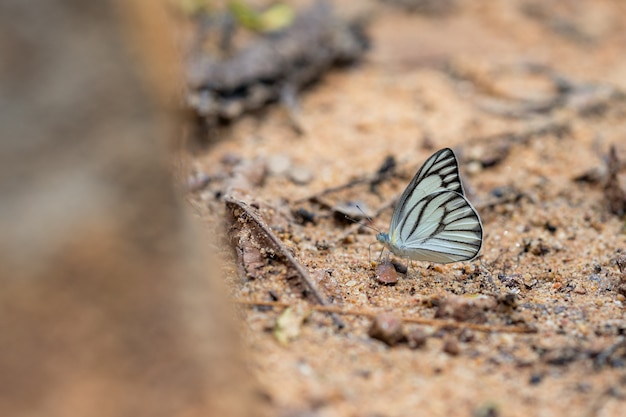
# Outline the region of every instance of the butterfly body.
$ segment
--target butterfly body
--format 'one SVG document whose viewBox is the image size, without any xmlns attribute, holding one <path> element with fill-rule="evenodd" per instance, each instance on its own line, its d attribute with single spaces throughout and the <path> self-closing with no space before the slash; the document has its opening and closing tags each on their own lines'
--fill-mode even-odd
<svg viewBox="0 0 626 417">
<path fill-rule="evenodd" d="M 390 227 L 389 233 L 379 233 L 376 239 L 396 255 L 416 260 L 440 263 L 448 263 L 473 259 L 479 252 L 482 245 L 482 225 L 477 212 L 465 197 L 459 174 L 458 163 L 452 149 L 445 148 L 437 152 L 429 158 L 415 176 L 402 195 L 394 211 Z"/>
</svg>

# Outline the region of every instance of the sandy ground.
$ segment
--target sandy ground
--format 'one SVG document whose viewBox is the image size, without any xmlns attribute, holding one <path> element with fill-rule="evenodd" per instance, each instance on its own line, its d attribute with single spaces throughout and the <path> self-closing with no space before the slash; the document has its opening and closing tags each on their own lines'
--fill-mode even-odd
<svg viewBox="0 0 626 417">
<path fill-rule="evenodd" d="M 286 327 L 295 333 L 281 343 L 276 336 L 277 320 L 285 319 L 284 308 L 241 306 L 242 327 L 251 367 L 275 415 L 312 416 L 623 416 L 626 396 L 626 320 L 616 259 L 626 247 L 625 220 L 609 212 L 603 190 L 607 153 L 613 144 L 619 157 L 626 162 L 626 101 L 619 93 L 626 90 L 626 5 L 619 0 L 590 2 L 486 1 L 460 2 L 445 15 L 411 14 L 378 5 L 362 6 L 373 17 L 368 29 L 373 45 L 362 64 L 333 72 L 300 96 L 298 119 L 304 133 L 296 134 L 285 110 L 277 107 L 244 118 L 222 131 L 209 146 L 185 158 L 187 173 L 205 173 L 211 180 L 205 188 L 191 192 L 188 199 L 207 226 L 207 235 L 224 229 L 226 213 L 221 197 L 230 186 L 239 166 L 252 184 L 238 198 L 258 206 L 261 215 L 337 308 L 433 319 L 446 300 L 469 300 L 481 295 L 497 302 L 474 317 L 460 317 L 460 328 L 404 322 L 404 333 L 418 331 L 426 335 L 425 345 L 413 349 L 406 342 L 390 346 L 367 335 L 373 318 L 363 315 L 340 315 L 346 327 L 338 330 L 327 313 L 310 311 L 313 305 L 275 259 L 260 258 L 265 267 L 247 275 L 227 242 L 221 250 L 228 262 L 225 272 L 235 300 L 289 303 L 295 320 Z M 459 156 L 465 190 L 482 217 L 485 236 L 480 258 L 444 266 L 415 261 L 393 286 L 378 283 L 375 270 L 380 248 L 373 231 L 336 220 L 330 208 L 356 200 L 371 214 L 395 199 L 430 153 L 451 146 Z M 323 204 L 308 198 L 330 188 L 374 175 L 387 156 L 395 157 L 398 169 L 372 192 L 366 183 L 323 195 Z M 387 209 L 373 220 L 376 227 L 386 231 L 393 210 Z M 315 215 L 315 223 L 301 224 L 293 214 L 299 207 Z M 574 181 L 589 170 L 595 173 L 598 181 Z M 505 330 L 521 326 L 537 330 L 533 333 L 513 333 Z M 501 304 L 507 294 L 513 294 L 515 306 L 507 308 Z M 491 331 L 470 327 L 475 323 L 493 327 Z"/>
</svg>

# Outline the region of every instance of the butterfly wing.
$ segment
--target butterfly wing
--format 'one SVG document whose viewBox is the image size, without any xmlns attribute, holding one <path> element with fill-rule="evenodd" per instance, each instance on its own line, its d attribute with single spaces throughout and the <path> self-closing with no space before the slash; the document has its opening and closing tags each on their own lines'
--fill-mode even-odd
<svg viewBox="0 0 626 417">
<path fill-rule="evenodd" d="M 460 179 L 458 163 L 455 155 L 452 150 L 448 148 L 444 148 L 437 152 L 427 159 L 405 190 L 399 200 L 394 211 L 390 227 L 390 234 L 396 229 L 401 219 L 405 218 L 407 211 L 413 207 L 422 199 L 430 194 L 440 191 L 448 190 L 464 195 L 464 191 Z"/>
<path fill-rule="evenodd" d="M 443 263 L 447 263 L 472 259 L 478 254 L 482 245 L 483 230 L 481 222 L 477 212 L 463 195 L 455 191 L 444 190 L 431 193 L 405 209 L 405 214 L 395 228 L 391 230 L 393 244 L 398 254 L 417 260 Z"/>
</svg>

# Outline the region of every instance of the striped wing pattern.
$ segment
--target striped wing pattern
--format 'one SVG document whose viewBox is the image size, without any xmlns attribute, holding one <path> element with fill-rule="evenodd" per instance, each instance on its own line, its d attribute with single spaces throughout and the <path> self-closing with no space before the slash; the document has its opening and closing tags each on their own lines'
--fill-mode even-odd
<svg viewBox="0 0 626 417">
<path fill-rule="evenodd" d="M 395 229 L 407 210 L 418 201 L 428 195 L 438 191 L 448 190 L 457 192 L 464 195 L 464 191 L 460 180 L 458 162 L 452 150 L 448 148 L 444 148 L 431 156 L 423 165 L 407 187 L 399 200 L 393 215 L 390 229 Z"/>
<path fill-rule="evenodd" d="M 477 255 L 482 245 L 482 228 L 479 216 L 463 195 L 453 191 L 440 191 L 431 194 L 420 200 L 410 211 L 408 216 L 404 218 L 396 231 L 396 238 L 395 245 L 411 259 L 443 263 L 447 263 L 471 259 Z"/>
<path fill-rule="evenodd" d="M 479 215 L 465 197 L 459 174 L 458 163 L 452 150 L 445 148 L 432 155 L 423 165 L 402 195 L 394 212 L 387 241 L 384 242 L 395 254 L 417 260 L 441 263 L 447 263 L 473 259 L 478 254 L 482 245 L 483 232 Z"/>
</svg>

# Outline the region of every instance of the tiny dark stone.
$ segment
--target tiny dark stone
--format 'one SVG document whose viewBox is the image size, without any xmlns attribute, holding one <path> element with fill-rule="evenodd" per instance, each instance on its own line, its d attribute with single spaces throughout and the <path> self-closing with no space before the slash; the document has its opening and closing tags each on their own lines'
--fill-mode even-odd
<svg viewBox="0 0 626 417">
<path fill-rule="evenodd" d="M 497 198 L 501 198 L 507 193 L 507 189 L 504 187 L 497 187 L 491 190 L 491 195 Z"/>
<path fill-rule="evenodd" d="M 406 265 L 395 261 L 393 261 L 391 262 L 396 271 L 397 272 L 406 275 L 408 271 L 408 269 Z"/>
<path fill-rule="evenodd" d="M 536 374 L 532 374 L 529 380 L 529 383 L 532 385 L 537 385 L 542 382 L 543 378 L 543 375 L 538 373 L 534 373 Z"/>
</svg>

